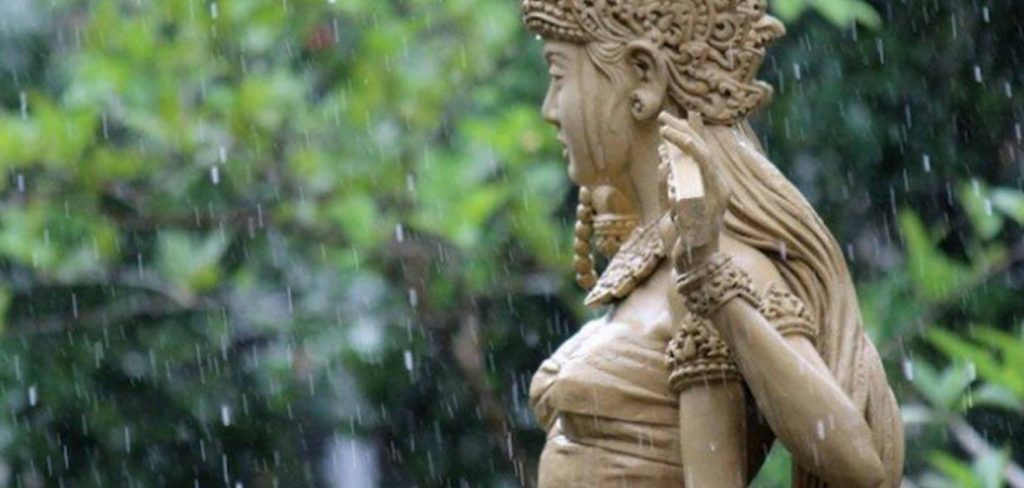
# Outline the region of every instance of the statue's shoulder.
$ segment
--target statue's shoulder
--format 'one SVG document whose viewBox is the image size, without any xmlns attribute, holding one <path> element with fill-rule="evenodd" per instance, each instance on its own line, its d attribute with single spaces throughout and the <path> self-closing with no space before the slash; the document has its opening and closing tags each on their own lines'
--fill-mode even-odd
<svg viewBox="0 0 1024 488">
<path fill-rule="evenodd" d="M 722 244 L 722 251 L 730 254 L 735 264 L 748 273 L 761 301 L 759 308 L 760 312 L 784 336 L 798 335 L 806 338 L 813 344 L 817 343 L 820 328 L 816 324 L 807 305 L 796 295 L 783 278 L 779 270 L 777 262 L 758 249 L 743 243 L 730 239 Z"/>
<path fill-rule="evenodd" d="M 790 291 L 777 266 L 776 262 L 759 249 L 732 238 L 724 238 L 721 243 L 721 251 L 729 255 L 735 264 L 746 272 L 753 282 L 754 289 L 761 293 L 765 293 L 769 288 L 773 287 L 782 291 Z"/>
</svg>

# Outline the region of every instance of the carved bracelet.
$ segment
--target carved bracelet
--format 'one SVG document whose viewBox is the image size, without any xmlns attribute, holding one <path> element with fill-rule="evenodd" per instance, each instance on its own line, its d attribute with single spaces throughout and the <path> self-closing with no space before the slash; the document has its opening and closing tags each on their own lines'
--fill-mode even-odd
<svg viewBox="0 0 1024 488">
<path fill-rule="evenodd" d="M 733 263 L 732 258 L 722 252 L 716 252 L 701 266 L 678 277 L 676 283 L 678 292 L 683 295 L 688 310 L 699 317 L 709 318 L 726 303 L 735 298 L 743 299 L 756 308 L 760 307 L 761 301 L 752 285 L 752 281 L 747 273 Z"/>
</svg>

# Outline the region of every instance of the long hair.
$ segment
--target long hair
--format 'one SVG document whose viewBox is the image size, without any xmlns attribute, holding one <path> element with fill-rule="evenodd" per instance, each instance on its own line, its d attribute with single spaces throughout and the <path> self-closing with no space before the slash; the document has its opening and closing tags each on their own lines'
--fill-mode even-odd
<svg viewBox="0 0 1024 488">
<path fill-rule="evenodd" d="M 725 222 L 727 233 L 762 252 L 774 262 L 786 283 L 805 304 L 820 327 L 817 349 L 838 383 L 862 411 L 873 433 L 873 441 L 886 468 L 889 486 L 897 486 L 902 477 L 903 451 L 903 435 L 899 409 L 888 383 L 877 352 L 865 335 L 855 289 L 839 245 L 816 212 L 799 191 L 766 157 L 749 124 L 744 121 L 734 126 L 706 126 L 702 134 L 714 156 L 714 161 L 722 166 L 733 191 Z M 795 466 L 793 486 L 799 488 L 824 487 L 824 483 L 799 466 Z"/>
</svg>

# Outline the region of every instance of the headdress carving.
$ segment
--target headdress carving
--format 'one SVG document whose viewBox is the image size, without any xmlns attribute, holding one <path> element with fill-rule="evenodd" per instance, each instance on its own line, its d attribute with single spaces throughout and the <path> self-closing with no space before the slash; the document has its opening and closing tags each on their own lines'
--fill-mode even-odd
<svg viewBox="0 0 1024 488">
<path fill-rule="evenodd" d="M 778 20 L 766 14 L 766 0 L 524 0 L 522 4 L 523 19 L 528 28 L 546 37 L 575 43 L 604 42 L 626 43 L 646 38 L 669 56 L 669 68 L 672 72 L 670 87 L 672 97 L 686 110 L 700 112 L 707 122 L 720 125 L 732 125 L 768 102 L 773 94 L 770 86 L 754 79 L 765 55 L 765 46 L 784 34 L 785 29 Z"/>
</svg>

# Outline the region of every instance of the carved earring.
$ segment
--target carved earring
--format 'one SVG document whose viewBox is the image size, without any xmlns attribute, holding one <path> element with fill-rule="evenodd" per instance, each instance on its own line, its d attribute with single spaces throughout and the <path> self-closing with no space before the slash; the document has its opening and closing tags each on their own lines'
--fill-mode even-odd
<svg viewBox="0 0 1024 488">
<path fill-rule="evenodd" d="M 595 287 L 598 280 L 591 245 L 591 238 L 594 233 L 593 221 L 595 212 L 590 191 L 584 187 L 580 187 L 579 194 L 579 201 L 576 212 L 576 222 L 574 228 L 573 248 L 574 252 L 574 267 L 577 283 L 585 290 L 589 291 Z"/>
<path fill-rule="evenodd" d="M 643 115 L 645 107 L 643 102 L 641 98 L 638 94 L 634 93 L 631 97 L 631 110 L 635 116 L 639 117 Z"/>
</svg>

